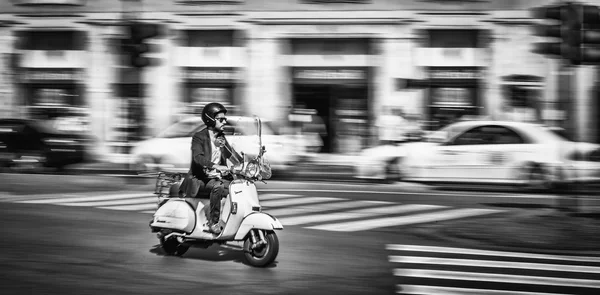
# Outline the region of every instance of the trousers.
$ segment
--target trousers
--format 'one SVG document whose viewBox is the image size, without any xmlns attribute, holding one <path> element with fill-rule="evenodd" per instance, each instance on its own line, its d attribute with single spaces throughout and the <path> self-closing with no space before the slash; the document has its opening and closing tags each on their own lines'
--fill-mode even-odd
<svg viewBox="0 0 600 295">
<path fill-rule="evenodd" d="M 227 196 L 229 192 L 229 185 L 231 181 L 223 179 L 210 179 L 206 184 L 205 189 L 210 191 L 210 213 L 208 217 L 209 221 L 213 224 L 217 224 L 219 222 L 221 210 L 221 200 Z"/>
</svg>

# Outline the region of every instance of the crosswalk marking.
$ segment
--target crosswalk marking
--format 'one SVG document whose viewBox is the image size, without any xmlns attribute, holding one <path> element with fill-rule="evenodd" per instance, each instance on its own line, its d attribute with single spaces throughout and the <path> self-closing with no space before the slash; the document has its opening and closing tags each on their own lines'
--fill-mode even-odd
<svg viewBox="0 0 600 295">
<path fill-rule="evenodd" d="M 459 280 L 495 282 L 501 283 L 522 284 L 544 285 L 577 287 L 596 288 L 600 288 L 600 280 L 578 279 L 555 277 L 531 276 L 474 272 L 451 271 L 441 270 L 415 269 L 394 269 L 394 276 L 415 277 L 434 279 Z"/>
<path fill-rule="evenodd" d="M 286 194 L 260 194 L 259 197 L 260 201 L 271 200 L 278 199 L 297 198 L 303 197 L 302 195 Z"/>
<path fill-rule="evenodd" d="M 145 193 L 118 194 L 110 194 L 92 197 L 92 196 L 75 197 L 59 198 L 39 199 L 33 200 L 17 201 L 17 203 L 47 204 L 67 203 L 72 202 L 92 201 L 103 200 L 112 200 L 128 198 L 143 197 L 147 197 L 152 195 L 152 193 L 145 192 Z"/>
<path fill-rule="evenodd" d="M 326 211 L 345 209 L 360 207 L 364 207 L 395 204 L 391 202 L 377 201 L 343 201 L 341 202 L 337 202 L 314 205 L 302 205 L 295 207 L 291 207 L 279 209 L 271 210 L 265 209 L 264 211 L 274 216 L 283 216 L 296 215 L 302 213 L 314 213 Z"/>
<path fill-rule="evenodd" d="M 398 293 L 409 295 L 435 294 L 436 295 L 479 295 L 483 294 L 490 295 L 565 295 L 561 293 L 547 293 L 531 292 L 513 291 L 482 289 L 470 289 L 466 288 L 446 287 L 435 286 L 417 285 L 397 285 Z"/>
<path fill-rule="evenodd" d="M 342 224 L 332 224 L 309 227 L 310 228 L 315 229 L 335 231 L 357 231 L 368 230 L 381 227 L 386 227 L 395 226 L 418 223 L 431 222 L 455 219 L 482 215 L 494 213 L 503 212 L 501 210 L 464 208 L 460 209 L 448 210 L 440 212 L 426 213 L 407 216 L 401 216 L 381 218 L 373 219 L 362 221 L 349 222 Z"/>
<path fill-rule="evenodd" d="M 61 205 L 68 206 L 97 206 L 120 205 L 143 204 L 156 203 L 157 199 L 156 197 L 142 197 L 140 198 L 132 198 L 121 200 L 98 201 L 88 202 L 65 203 L 61 203 Z"/>
<path fill-rule="evenodd" d="M 152 209 L 156 209 L 157 206 L 155 202 L 154 204 L 148 204 L 134 205 L 114 206 L 107 206 L 99 207 L 97 208 L 113 210 L 130 211 L 135 211 Z"/>
<path fill-rule="evenodd" d="M 283 225 L 297 225 L 311 223 L 348 219 L 352 219 L 371 216 L 373 215 L 388 214 L 396 213 L 397 214 L 430 209 L 443 208 L 444 206 L 417 204 L 408 204 L 404 205 L 400 205 L 383 207 L 363 209 L 337 213 L 325 214 L 311 215 L 288 218 L 282 218 L 281 221 Z"/>
<path fill-rule="evenodd" d="M 465 254 L 470 255 L 486 256 L 509 257 L 537 259 L 554 260 L 564 260 L 582 262 L 591 262 L 600 263 L 600 257 L 588 256 L 553 255 L 518 252 L 504 251 L 497 251 L 463 248 L 447 247 L 429 246 L 394 244 L 390 244 L 385 246 L 387 250 L 400 251 L 430 252 L 437 253 Z"/>
<path fill-rule="evenodd" d="M 594 257 L 561 255 L 539 254 L 520 252 L 481 250 L 476 249 L 430 246 L 393 244 L 387 244 L 386 249 L 394 252 L 389 257 L 389 261 L 396 264 L 392 272 L 397 277 L 409 284 L 396 284 L 398 294 L 433 294 L 437 295 L 480 294 L 505 295 L 513 294 L 524 295 L 592 294 L 600 294 L 600 280 L 596 279 L 600 271 L 600 258 Z M 545 293 L 550 285 L 562 293 Z M 486 283 L 502 290 L 488 290 Z M 428 285 L 422 285 L 425 281 Z"/>
<path fill-rule="evenodd" d="M 260 202 L 262 207 L 279 207 L 297 205 L 301 204 L 318 203 L 329 201 L 347 200 L 347 199 L 328 197 L 308 197 L 304 198 L 299 198 L 287 200 L 288 199 L 282 200 L 273 200 Z"/>
<path fill-rule="evenodd" d="M 561 265 L 541 263 L 510 262 L 495 260 L 456 259 L 454 258 L 440 258 L 417 256 L 399 256 L 395 255 L 390 257 L 390 262 L 398 263 L 444 265 L 481 267 L 488 268 L 508 268 L 532 270 L 557 271 L 566 272 L 577 272 L 600 273 L 600 267 L 573 265 Z"/>
<path fill-rule="evenodd" d="M 403 218 L 402 224 L 415 224 L 462 217 L 457 215 L 444 217 L 451 208 L 444 206 L 421 204 L 403 204 L 396 202 L 365 200 L 352 200 L 341 197 L 309 197 L 298 194 L 272 192 L 259 195 L 263 211 L 279 218 L 284 225 L 296 225 L 311 229 L 331 231 L 360 231 L 368 224 L 368 228 L 392 226 L 389 220 L 381 217 L 394 218 L 397 225 L 397 218 Z M 151 192 L 142 192 L 136 191 L 124 193 L 116 192 L 97 192 L 75 193 L 48 195 L 49 194 L 29 195 L 0 199 L 0 201 L 30 204 L 40 204 L 79 207 L 92 207 L 102 209 L 124 211 L 133 211 L 145 214 L 154 214 L 157 207 L 158 198 Z M 426 218 L 431 215 L 421 215 L 424 213 L 431 213 L 436 219 Z"/>
</svg>

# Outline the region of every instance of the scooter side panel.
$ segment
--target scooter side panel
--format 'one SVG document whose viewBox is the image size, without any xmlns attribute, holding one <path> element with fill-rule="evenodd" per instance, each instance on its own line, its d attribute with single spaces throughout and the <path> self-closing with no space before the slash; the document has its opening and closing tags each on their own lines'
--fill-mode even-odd
<svg viewBox="0 0 600 295">
<path fill-rule="evenodd" d="M 172 199 L 162 206 L 155 212 L 153 222 L 151 223 L 151 227 L 169 229 L 182 231 L 188 233 L 192 232 L 195 226 L 194 210 L 193 210 L 192 206 L 183 200 L 177 199 Z"/>
<path fill-rule="evenodd" d="M 243 240 L 250 230 L 254 228 L 256 229 L 269 230 L 277 229 L 279 230 L 284 228 L 280 221 L 276 218 L 268 214 L 260 212 L 256 212 L 247 216 L 242 222 L 237 233 L 234 238 L 234 240 Z"/>
</svg>

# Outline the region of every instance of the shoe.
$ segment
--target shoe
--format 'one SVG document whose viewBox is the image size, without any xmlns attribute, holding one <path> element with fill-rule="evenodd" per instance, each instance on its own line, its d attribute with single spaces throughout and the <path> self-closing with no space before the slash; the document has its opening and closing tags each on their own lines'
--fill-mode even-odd
<svg viewBox="0 0 600 295">
<path fill-rule="evenodd" d="M 218 223 L 216 224 L 209 225 L 209 231 L 214 234 L 217 235 L 219 235 L 221 232 L 221 228 L 219 224 Z"/>
</svg>

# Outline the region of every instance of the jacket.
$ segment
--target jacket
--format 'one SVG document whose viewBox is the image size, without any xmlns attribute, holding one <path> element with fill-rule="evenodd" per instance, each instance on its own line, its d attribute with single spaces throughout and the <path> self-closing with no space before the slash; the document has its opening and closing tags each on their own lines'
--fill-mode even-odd
<svg viewBox="0 0 600 295">
<path fill-rule="evenodd" d="M 205 168 L 212 168 L 214 165 L 211 160 L 212 156 L 212 147 L 208 128 L 205 127 L 193 135 L 191 144 L 192 156 L 190 167 L 186 178 L 181 185 L 180 190 L 184 192 L 186 196 L 191 197 L 196 196 L 199 190 L 205 187 L 210 178 L 205 172 Z M 222 152 L 219 165 L 226 165 L 226 160 L 232 156 L 232 149 L 225 138 L 225 148 L 221 148 Z"/>
</svg>

